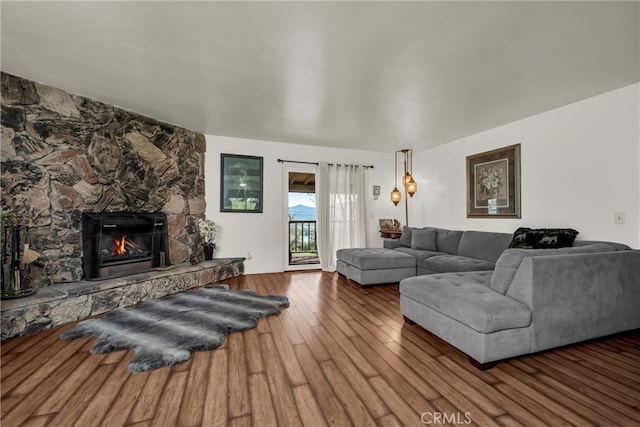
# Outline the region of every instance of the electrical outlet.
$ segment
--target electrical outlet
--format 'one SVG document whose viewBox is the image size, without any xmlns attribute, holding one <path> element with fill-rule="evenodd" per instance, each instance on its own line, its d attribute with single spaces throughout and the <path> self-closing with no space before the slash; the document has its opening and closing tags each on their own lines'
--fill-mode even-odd
<svg viewBox="0 0 640 427">
<path fill-rule="evenodd" d="M 614 224 L 618 224 L 620 225 L 625 224 L 625 213 L 623 212 L 614 212 Z"/>
</svg>

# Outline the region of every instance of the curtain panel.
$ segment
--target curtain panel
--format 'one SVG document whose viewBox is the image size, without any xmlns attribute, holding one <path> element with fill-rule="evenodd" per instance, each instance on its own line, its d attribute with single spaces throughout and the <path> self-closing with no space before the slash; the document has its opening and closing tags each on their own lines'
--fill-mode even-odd
<svg viewBox="0 0 640 427">
<path fill-rule="evenodd" d="M 318 250 L 322 271 L 336 271 L 336 251 L 343 248 L 366 247 L 365 182 L 365 165 L 330 165 L 325 162 L 320 162 L 318 168 L 317 207 L 317 226 Z"/>
</svg>

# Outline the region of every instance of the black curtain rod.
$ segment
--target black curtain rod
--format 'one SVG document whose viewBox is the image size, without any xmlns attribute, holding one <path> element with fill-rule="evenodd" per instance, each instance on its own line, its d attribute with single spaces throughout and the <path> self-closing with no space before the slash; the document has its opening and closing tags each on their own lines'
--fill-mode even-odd
<svg viewBox="0 0 640 427">
<path fill-rule="evenodd" d="M 306 164 L 319 165 L 319 163 L 317 162 L 297 161 L 289 160 L 277 159 L 278 162 L 283 163 L 293 163 Z M 363 165 L 364 168 L 374 168 L 374 166 L 372 165 Z M 338 166 L 350 166 L 346 164 L 343 164 L 345 165 L 340 164 L 335 164 Z M 332 163 L 328 163 L 331 167 L 335 165 Z"/>
</svg>

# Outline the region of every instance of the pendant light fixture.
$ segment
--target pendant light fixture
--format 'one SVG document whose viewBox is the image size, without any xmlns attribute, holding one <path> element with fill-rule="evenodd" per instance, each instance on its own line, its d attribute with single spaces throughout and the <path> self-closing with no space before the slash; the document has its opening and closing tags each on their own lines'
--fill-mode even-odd
<svg viewBox="0 0 640 427">
<path fill-rule="evenodd" d="M 407 193 L 411 198 L 417 191 L 417 184 L 412 175 L 412 149 L 403 149 L 395 152 L 394 156 L 395 164 L 395 172 L 394 176 L 395 180 L 395 185 L 393 190 L 390 195 L 391 200 L 396 206 L 401 201 L 402 197 L 401 193 L 397 186 L 398 171 L 397 170 L 398 154 L 402 153 L 404 169 L 402 177 L 402 184 L 404 188 L 405 196 L 405 207 L 406 225 L 408 225 L 408 204 Z"/>
<path fill-rule="evenodd" d="M 395 183 L 393 191 L 391 193 L 390 197 L 395 206 L 401 201 L 401 193 L 398 188 L 397 185 L 397 153 L 396 151 L 395 171 L 394 175 L 395 179 Z"/>
</svg>

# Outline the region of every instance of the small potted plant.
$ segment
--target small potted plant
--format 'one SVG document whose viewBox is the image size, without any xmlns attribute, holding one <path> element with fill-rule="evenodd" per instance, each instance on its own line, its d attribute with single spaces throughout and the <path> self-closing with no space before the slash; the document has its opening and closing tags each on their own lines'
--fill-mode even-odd
<svg viewBox="0 0 640 427">
<path fill-rule="evenodd" d="M 213 256 L 216 244 L 215 245 L 216 235 L 216 226 L 214 222 L 210 220 L 206 219 L 200 219 L 198 222 L 198 227 L 201 239 L 202 239 L 204 256 L 205 260 L 211 260 Z"/>
</svg>

